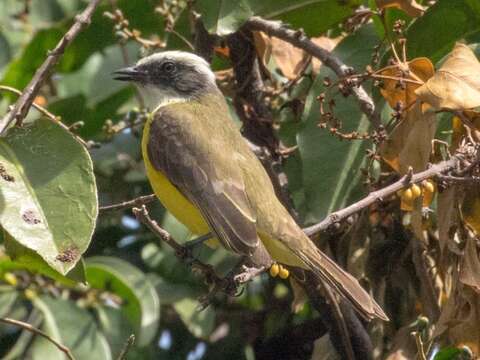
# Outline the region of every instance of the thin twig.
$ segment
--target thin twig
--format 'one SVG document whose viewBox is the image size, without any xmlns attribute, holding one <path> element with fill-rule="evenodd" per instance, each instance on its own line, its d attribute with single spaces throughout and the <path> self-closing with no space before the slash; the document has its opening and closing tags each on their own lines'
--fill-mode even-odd
<svg viewBox="0 0 480 360">
<path fill-rule="evenodd" d="M 194 269 L 200 272 L 204 277 L 208 285 L 212 286 L 208 294 L 201 301 L 206 307 L 206 300 L 210 301 L 219 290 L 231 296 L 236 294 L 239 286 L 251 280 L 255 277 L 263 273 L 266 269 L 263 267 L 258 268 L 254 267 L 246 267 L 241 264 L 235 269 L 230 272 L 226 277 L 222 278 L 218 276 L 212 266 L 204 263 L 193 257 L 189 248 L 178 243 L 167 231 L 160 227 L 156 221 L 151 218 L 145 205 L 140 208 L 133 208 L 132 210 L 137 219 L 144 224 L 162 241 L 171 247 L 180 261 L 184 262 Z"/>
<path fill-rule="evenodd" d="M 122 41 L 118 41 L 118 44 L 120 48 L 122 55 L 122 59 L 125 66 L 129 66 L 130 62 L 128 56 L 128 52 L 124 42 Z M 135 96 L 139 105 L 140 108 L 145 108 L 145 102 L 137 87 L 133 87 L 135 88 Z M 117 0 L 109 0 L 109 1 L 114 13 L 118 11 L 120 11 L 118 7 Z"/>
<path fill-rule="evenodd" d="M 167 231 L 160 227 L 156 221 L 151 218 L 145 205 L 140 208 L 133 208 L 132 211 L 138 220 L 148 227 L 157 237 L 169 246 L 175 251 L 175 255 L 182 261 L 188 263 L 193 268 L 199 271 L 205 278 L 208 284 L 220 284 L 223 280 L 215 272 L 212 266 L 204 263 L 196 259 L 191 255 L 191 251 L 177 242 Z"/>
<path fill-rule="evenodd" d="M 75 38 L 90 22 L 94 11 L 100 2 L 100 0 L 92 0 L 82 13 L 76 16 L 76 21 L 60 40 L 54 49 L 48 53 L 47 58 L 37 70 L 31 81 L 24 90 L 12 109 L 4 116 L 0 122 L 0 136 L 15 120 L 19 126 L 27 114 L 35 98 L 46 79 L 52 68 L 58 63 L 66 48 Z"/>
<path fill-rule="evenodd" d="M 135 341 L 135 335 L 133 334 L 131 334 L 126 341 L 123 348 L 121 352 L 117 358 L 117 360 L 122 360 L 126 359 L 126 356 L 128 352 L 133 345 Z"/>
<path fill-rule="evenodd" d="M 152 202 L 156 199 L 156 195 L 155 194 L 151 194 L 149 195 L 141 196 L 128 201 L 126 201 L 116 204 L 105 206 L 100 207 L 99 210 L 102 212 L 112 211 L 116 211 L 134 207 L 138 207 L 148 203 Z"/>
<path fill-rule="evenodd" d="M 6 323 L 12 325 L 18 326 L 28 331 L 43 337 L 54 345 L 61 351 L 71 360 L 75 360 L 75 359 L 70 349 L 64 345 L 55 340 L 51 336 L 39 329 L 34 327 L 30 324 L 20 321 L 9 318 L 0 318 L 0 322 Z"/>
<path fill-rule="evenodd" d="M 32 105 L 34 108 L 51 120 L 73 135 L 81 144 L 87 148 L 89 147 L 88 143 L 79 136 L 71 131 L 71 129 L 60 120 L 60 118 L 49 111 L 45 108 L 33 102 Z M 22 95 L 21 91 L 15 88 L 8 86 L 0 85 L 0 91 L 7 91 L 21 96 Z"/>
<path fill-rule="evenodd" d="M 378 201 L 382 201 L 395 193 L 399 190 L 409 185 L 414 184 L 438 175 L 455 168 L 461 160 L 459 156 L 455 156 L 450 159 L 433 165 L 427 170 L 414 174 L 410 178 L 409 174 L 406 175 L 399 180 L 392 184 L 379 190 L 372 192 L 367 196 L 359 201 L 347 207 L 328 215 L 324 220 L 303 230 L 308 236 L 324 231 L 332 225 L 354 214 Z"/>
<path fill-rule="evenodd" d="M 280 22 L 267 20 L 255 16 L 250 18 L 245 25 L 252 30 L 261 31 L 270 36 L 273 36 L 283 40 L 303 50 L 322 61 L 323 64 L 333 70 L 339 78 L 343 78 L 352 74 L 353 70 L 330 52 L 314 43 L 300 30 L 294 30 L 290 29 Z M 353 86 L 351 90 L 355 97 L 361 109 L 376 129 L 381 123 L 379 115 L 375 111 L 375 106 L 372 99 L 367 93 L 362 86 Z"/>
</svg>

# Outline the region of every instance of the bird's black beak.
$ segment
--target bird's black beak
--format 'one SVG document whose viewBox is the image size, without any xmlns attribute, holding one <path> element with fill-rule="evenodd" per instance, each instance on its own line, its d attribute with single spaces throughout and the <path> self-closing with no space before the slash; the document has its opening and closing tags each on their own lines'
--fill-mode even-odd
<svg viewBox="0 0 480 360">
<path fill-rule="evenodd" d="M 115 80 L 124 81 L 137 81 L 142 80 L 145 76 L 144 72 L 140 71 L 134 67 L 128 67 L 126 68 L 120 69 L 114 72 L 113 71 L 114 78 Z"/>
</svg>

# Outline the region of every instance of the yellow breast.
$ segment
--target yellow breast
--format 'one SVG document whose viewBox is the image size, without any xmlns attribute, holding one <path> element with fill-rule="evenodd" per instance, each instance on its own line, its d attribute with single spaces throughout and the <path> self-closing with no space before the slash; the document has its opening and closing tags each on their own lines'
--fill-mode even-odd
<svg viewBox="0 0 480 360">
<path fill-rule="evenodd" d="M 200 235 L 206 234 L 210 231 L 208 226 L 198 209 L 186 198 L 178 190 L 168 179 L 163 173 L 154 168 L 148 156 L 147 146 L 150 133 L 151 118 L 147 120 L 144 128 L 142 140 L 142 152 L 148 178 L 155 193 L 161 202 L 167 210 L 195 234 Z"/>
</svg>

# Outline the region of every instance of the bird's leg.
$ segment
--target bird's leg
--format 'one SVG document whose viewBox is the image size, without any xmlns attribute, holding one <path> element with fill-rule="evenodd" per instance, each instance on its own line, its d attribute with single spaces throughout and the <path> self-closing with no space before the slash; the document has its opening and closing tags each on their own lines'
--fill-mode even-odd
<svg viewBox="0 0 480 360">
<path fill-rule="evenodd" d="M 212 233 L 208 233 L 191 240 L 184 243 L 183 246 L 184 247 L 186 252 L 191 255 L 194 248 L 200 244 L 201 244 L 210 239 L 213 237 Z"/>
</svg>

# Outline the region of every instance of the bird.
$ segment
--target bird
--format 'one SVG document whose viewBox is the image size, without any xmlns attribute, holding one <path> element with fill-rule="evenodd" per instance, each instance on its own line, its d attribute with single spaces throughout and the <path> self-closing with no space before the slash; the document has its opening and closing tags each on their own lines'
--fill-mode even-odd
<svg viewBox="0 0 480 360">
<path fill-rule="evenodd" d="M 350 302 L 362 317 L 368 320 L 376 318 L 389 320 L 382 309 L 362 287 L 354 277 L 344 270 L 318 248 L 302 230 L 278 198 L 270 178 L 263 166 L 249 146 L 231 117 L 226 100 L 216 83 L 215 76 L 208 62 L 198 55 L 189 52 L 169 50 L 155 53 L 139 60 L 135 65 L 114 71 L 115 80 L 131 82 L 136 86 L 151 113 L 145 123 L 142 138 L 142 152 L 148 179 L 156 195 L 165 208 L 192 232 L 200 236 L 211 233 L 219 243 L 232 252 L 253 259 L 255 263 L 262 265 L 277 263 L 310 271 L 320 280 L 332 288 L 343 298 Z"/>
</svg>

